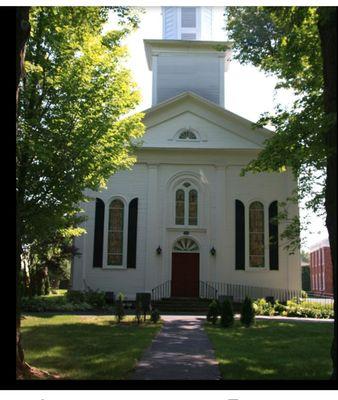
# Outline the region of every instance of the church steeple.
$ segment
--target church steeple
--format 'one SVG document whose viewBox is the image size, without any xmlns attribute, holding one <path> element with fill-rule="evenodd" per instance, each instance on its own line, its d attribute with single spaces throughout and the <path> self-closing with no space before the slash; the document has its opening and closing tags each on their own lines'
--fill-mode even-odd
<svg viewBox="0 0 338 400">
<path fill-rule="evenodd" d="M 224 107 L 224 74 L 228 67 L 231 43 L 222 41 L 211 41 L 212 33 L 212 7 L 163 7 L 163 40 L 144 40 L 148 65 L 153 74 L 152 105 L 154 105 L 180 94 L 180 93 L 190 91 L 215 103 Z"/>
<path fill-rule="evenodd" d="M 212 34 L 212 7 L 162 7 L 163 23 L 163 39 L 201 40 L 211 40 Z"/>
</svg>

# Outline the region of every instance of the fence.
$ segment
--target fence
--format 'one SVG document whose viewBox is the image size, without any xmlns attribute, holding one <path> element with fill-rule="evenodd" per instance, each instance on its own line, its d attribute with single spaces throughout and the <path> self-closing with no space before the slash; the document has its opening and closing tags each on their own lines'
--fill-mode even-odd
<svg viewBox="0 0 338 400">
<path fill-rule="evenodd" d="M 293 298 L 296 297 L 298 298 L 302 296 L 302 290 L 294 290 L 274 288 L 262 287 L 249 286 L 245 285 L 220 282 L 207 282 L 208 285 L 214 288 L 217 292 L 217 297 L 222 296 L 228 296 L 232 297 L 234 302 L 243 302 L 246 296 L 250 297 L 252 299 L 271 297 L 282 302 L 284 302 Z"/>
</svg>

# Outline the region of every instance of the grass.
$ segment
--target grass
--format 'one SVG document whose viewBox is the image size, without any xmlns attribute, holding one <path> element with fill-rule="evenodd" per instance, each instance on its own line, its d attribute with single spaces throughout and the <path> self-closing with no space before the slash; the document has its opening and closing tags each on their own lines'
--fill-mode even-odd
<svg viewBox="0 0 338 400">
<path fill-rule="evenodd" d="M 332 371 L 332 363 L 330 355 L 330 350 L 333 337 L 333 324 L 327 323 L 256 321 L 254 326 L 246 329 L 237 320 L 232 328 L 223 328 L 218 325 L 206 323 L 204 327 L 213 345 L 223 379 L 235 380 L 296 379 L 300 380 L 329 379 Z"/>
<path fill-rule="evenodd" d="M 26 361 L 32 366 L 60 376 L 61 379 L 88 380 L 98 379 L 117 380 L 127 379 L 144 351 L 150 344 L 153 338 L 160 328 L 161 324 L 153 324 L 149 322 L 137 326 L 132 317 L 127 317 L 120 325 L 116 324 L 114 316 L 88 316 L 56 315 L 32 316 L 25 317 L 22 321 L 23 344 Z"/>
</svg>

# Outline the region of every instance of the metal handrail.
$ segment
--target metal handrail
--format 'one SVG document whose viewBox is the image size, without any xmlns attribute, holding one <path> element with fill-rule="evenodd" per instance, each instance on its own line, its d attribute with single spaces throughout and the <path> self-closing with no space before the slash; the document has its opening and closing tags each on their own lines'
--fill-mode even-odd
<svg viewBox="0 0 338 400">
<path fill-rule="evenodd" d="M 168 280 L 164 282 L 152 289 L 151 294 L 151 299 L 155 301 L 160 300 L 163 298 L 168 298 L 170 297 L 171 289 L 171 280 Z"/>
<path fill-rule="evenodd" d="M 217 289 L 208 283 L 203 281 L 199 281 L 200 289 L 199 293 L 199 297 L 203 298 L 212 299 L 217 299 Z"/>
<path fill-rule="evenodd" d="M 239 284 L 222 282 L 206 282 L 210 285 L 216 289 L 218 296 L 230 296 L 236 301 L 242 302 L 246 296 L 250 297 L 252 300 L 260 298 L 272 297 L 276 300 L 284 301 L 289 300 L 295 297 L 300 298 L 302 294 L 301 290 L 293 289 L 285 289 L 277 288 L 261 287 L 251 286 Z"/>
</svg>

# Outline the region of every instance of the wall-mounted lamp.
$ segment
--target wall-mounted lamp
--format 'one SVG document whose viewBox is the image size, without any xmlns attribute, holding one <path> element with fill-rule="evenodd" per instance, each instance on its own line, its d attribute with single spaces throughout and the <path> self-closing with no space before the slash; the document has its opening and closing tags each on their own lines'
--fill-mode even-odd
<svg viewBox="0 0 338 400">
<path fill-rule="evenodd" d="M 213 257 L 216 253 L 216 251 L 214 247 L 212 247 L 210 251 L 210 253 Z"/>
<path fill-rule="evenodd" d="M 159 245 L 158 248 L 156 250 L 157 254 L 160 255 L 162 251 L 161 247 Z"/>
</svg>

